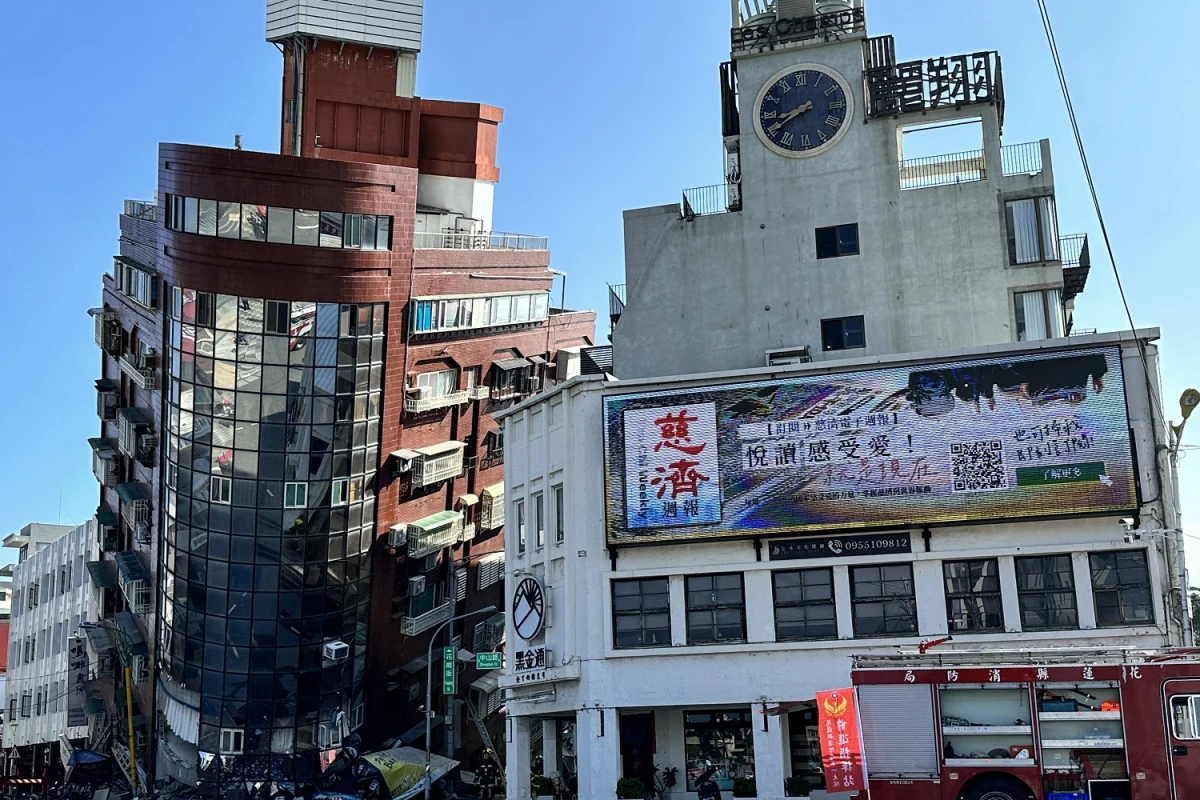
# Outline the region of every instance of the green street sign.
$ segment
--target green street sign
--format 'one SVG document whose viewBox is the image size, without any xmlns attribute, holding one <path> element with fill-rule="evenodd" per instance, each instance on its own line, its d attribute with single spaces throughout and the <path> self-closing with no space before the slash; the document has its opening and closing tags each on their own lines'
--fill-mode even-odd
<svg viewBox="0 0 1200 800">
<path fill-rule="evenodd" d="M 456 692 L 456 677 L 455 648 L 446 646 L 443 650 L 443 693 L 450 696 Z"/>
<path fill-rule="evenodd" d="M 476 654 L 476 668 L 484 670 L 502 669 L 502 654 L 498 652 L 481 652 Z"/>
</svg>

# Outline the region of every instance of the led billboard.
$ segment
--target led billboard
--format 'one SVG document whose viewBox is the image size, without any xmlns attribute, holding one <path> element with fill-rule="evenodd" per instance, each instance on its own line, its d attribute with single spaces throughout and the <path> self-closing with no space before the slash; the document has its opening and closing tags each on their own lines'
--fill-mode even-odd
<svg viewBox="0 0 1200 800">
<path fill-rule="evenodd" d="M 1122 365 L 1118 346 L 791 378 L 782 380 L 604 397 L 608 542 L 622 544 L 934 525 L 1122 511 L 1135 508 L 1136 491 Z"/>
</svg>

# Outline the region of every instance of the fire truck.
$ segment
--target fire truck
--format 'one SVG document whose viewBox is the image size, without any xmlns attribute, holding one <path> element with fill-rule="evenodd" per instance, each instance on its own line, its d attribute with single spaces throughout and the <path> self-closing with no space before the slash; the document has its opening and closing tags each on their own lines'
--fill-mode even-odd
<svg viewBox="0 0 1200 800">
<path fill-rule="evenodd" d="M 1200 650 L 1149 651 L 1128 649 L 1086 650 L 1067 647 L 1051 650 L 921 653 L 855 657 L 852 674 L 861 722 L 863 754 L 870 800 L 1200 800 Z"/>
</svg>

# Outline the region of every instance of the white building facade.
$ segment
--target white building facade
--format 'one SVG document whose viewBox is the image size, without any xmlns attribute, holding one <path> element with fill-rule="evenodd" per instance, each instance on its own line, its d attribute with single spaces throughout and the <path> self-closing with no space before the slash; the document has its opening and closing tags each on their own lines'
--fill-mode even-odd
<svg viewBox="0 0 1200 800">
<path fill-rule="evenodd" d="M 31 533 L 29 526 L 5 545 L 25 548 L 21 561 L 13 567 L 13 605 L 9 636 L 9 664 L 4 739 L 6 746 L 19 748 L 59 742 L 61 735 L 73 740 L 87 739 L 88 727 L 82 704 L 82 687 L 75 687 L 69 666 L 72 641 L 82 639 L 81 623 L 97 620 L 97 593 L 88 577 L 86 563 L 98 557 L 97 523 L 92 520 L 79 526 L 37 526 L 40 530 Z M 70 725 L 69 707 L 75 704 L 75 725 Z"/>
<path fill-rule="evenodd" d="M 1155 330 L 1107 334 L 1073 329 L 1074 302 L 1089 272 L 1086 237 L 1059 237 L 1048 142 L 1008 148 L 1000 140 L 1005 106 L 999 56 L 991 52 L 903 63 L 890 37 L 868 37 L 862 3 L 745 2 L 734 4 L 732 61 L 722 67 L 727 183 L 685 193 L 681 204 L 626 212 L 626 285 L 614 288 L 613 376 L 581 376 L 505 413 L 507 655 L 509 797 L 528 797 L 531 765 L 576 784 L 579 798 L 612 797 L 623 776 L 653 780 L 654 768 L 679 771 L 668 797 L 690 797 L 691 780 L 711 759 L 725 793 L 753 788 L 758 798 L 826 797 L 814 693 L 849 686 L 851 656 L 919 648 L 1012 650 L 1063 646 L 1160 648 L 1184 644 L 1175 491 L 1169 476 Z M 925 127 L 960 123 L 981 133 L 979 149 L 926 158 L 909 150 Z"/>
<path fill-rule="evenodd" d="M 531 758 L 541 754 L 547 774 L 575 773 L 580 797 L 611 797 L 619 778 L 640 776 L 639 760 L 680 771 L 675 797 L 686 797 L 684 776 L 710 759 L 719 764 L 726 791 L 738 777 L 755 779 L 759 799 L 785 797 L 787 779 L 811 779 L 821 786 L 820 753 L 810 745 L 817 718 L 806 708 L 773 717 L 763 713 L 779 705 L 811 700 L 816 692 L 848 686 L 851 655 L 892 652 L 948 637 L 941 649 L 1012 649 L 1065 646 L 1162 648 L 1182 643 L 1170 539 L 1162 531 L 1173 527 L 1172 486 L 1160 481 L 1155 452 L 1166 430 L 1151 408 L 1141 351 L 1157 392 L 1156 330 L 1138 334 L 1106 334 L 990 348 L 658 380 L 618 381 L 580 377 L 505 417 L 508 513 L 515 529 L 506 551 L 509 612 L 507 666 L 510 796 L 526 797 Z M 860 533 L 861 523 L 806 532 L 812 509 L 801 509 L 758 537 L 744 527 L 764 517 L 724 521 L 740 528 L 691 540 L 685 527 L 655 530 L 658 542 L 615 542 L 608 521 L 623 491 L 635 497 L 639 481 L 620 477 L 624 461 L 605 469 L 606 402 L 660 392 L 658 419 L 685 407 L 700 416 L 688 393 L 713 387 L 758 387 L 774 381 L 807 385 L 863 369 L 869 376 L 896 369 L 924 372 L 952 360 L 1076 358 L 1099 349 L 1114 353 L 1121 366 L 1103 378 L 1109 391 L 1125 392 L 1133 446 L 1122 467 L 1106 457 L 1105 480 L 1132 487 L 1150 502 L 1121 511 L 1075 516 L 1054 514 L 1053 496 L 1015 489 L 1011 514 L 1030 513 L 1039 502 L 1045 518 L 887 526 Z M 875 488 L 855 491 L 856 510 L 867 515 L 906 498 L 906 493 Z M 528 578 L 542 590 L 541 628 L 519 623 L 529 608 Z M 1012 422 L 1011 403 L 1035 404 L 1021 393 L 997 392 L 998 413 Z M 745 475 L 721 475 L 727 505 Z M 958 398 L 954 418 L 979 414 Z M 1057 459 L 1064 471 L 1095 461 Z M 1067 411 L 1063 419 L 1087 419 L 1085 412 Z M 1006 457 L 1016 463 L 1016 448 L 1006 444 Z M 1128 533 L 1130 526 L 1146 531 L 1140 539 Z M 940 431 L 942 419 L 923 421 Z M 900 459 L 906 477 L 913 461 Z"/>
</svg>

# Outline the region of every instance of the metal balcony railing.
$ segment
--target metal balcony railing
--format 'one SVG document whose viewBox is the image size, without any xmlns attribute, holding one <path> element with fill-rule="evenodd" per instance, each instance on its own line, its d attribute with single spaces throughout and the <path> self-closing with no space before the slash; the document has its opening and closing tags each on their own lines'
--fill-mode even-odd
<svg viewBox="0 0 1200 800">
<path fill-rule="evenodd" d="M 410 525 L 408 532 L 408 556 L 414 558 L 423 557 L 447 547 L 458 543 L 462 537 L 462 524 L 460 521 L 432 531 L 425 531 Z"/>
<path fill-rule="evenodd" d="M 102 486 L 111 487 L 116 486 L 118 475 L 116 456 L 111 449 L 93 451 L 93 473 L 97 480 Z"/>
<path fill-rule="evenodd" d="M 429 611 L 417 616 L 405 616 L 402 620 L 401 626 L 403 635 L 412 636 L 430 629 L 446 621 L 451 617 L 453 602 L 448 600 L 441 605 L 435 607 Z"/>
<path fill-rule="evenodd" d="M 146 582 L 140 580 L 122 583 L 122 590 L 129 604 L 130 610 L 137 614 L 147 614 L 150 610 L 150 590 Z"/>
<path fill-rule="evenodd" d="M 741 211 L 740 184 L 723 183 L 717 185 L 685 189 L 680 206 L 681 218 L 691 220 L 697 217 Z"/>
<path fill-rule="evenodd" d="M 476 523 L 472 522 L 464 524 L 461 536 L 461 541 L 466 542 L 471 541 L 476 537 L 477 531 Z"/>
<path fill-rule="evenodd" d="M 981 181 L 987 178 L 984 151 L 978 150 L 945 155 L 903 160 L 900 165 L 900 184 L 903 191 Z"/>
<path fill-rule="evenodd" d="M 548 250 L 548 237 L 500 232 L 480 232 L 476 233 L 451 231 L 441 232 L 418 232 L 414 234 L 414 249 L 510 250 Z"/>
<path fill-rule="evenodd" d="M 415 460 L 412 471 L 412 486 L 417 487 L 424 487 L 457 476 L 462 471 L 463 453 L 461 449 L 445 455 L 422 457 Z"/>
<path fill-rule="evenodd" d="M 143 220 L 152 221 L 156 221 L 157 215 L 157 205 L 152 201 L 139 201 L 126 199 L 124 202 L 124 215 Z"/>
<path fill-rule="evenodd" d="M 491 389 L 489 386 L 484 385 L 480 385 L 467 390 L 468 399 L 476 401 L 486 400 L 490 397 Z"/>
<path fill-rule="evenodd" d="M 1031 175 L 1040 174 L 1043 170 L 1041 142 L 1036 142 L 1005 146 L 1001 148 L 1002 171 L 1004 176 Z"/>
<path fill-rule="evenodd" d="M 423 392 L 417 392 L 405 397 L 405 411 L 409 413 L 421 413 L 440 408 L 444 408 L 467 403 L 471 398 L 471 390 L 463 390 L 440 395 Z"/>
<path fill-rule="evenodd" d="M 127 354 L 121 356 L 119 363 L 122 372 L 128 376 L 138 387 L 147 390 L 156 388 L 155 367 L 136 354 Z"/>
</svg>

